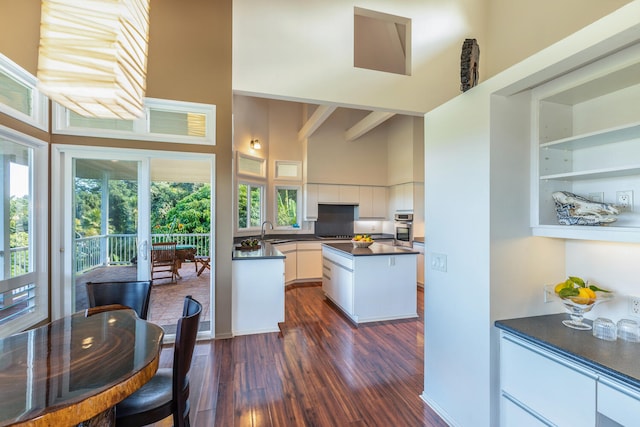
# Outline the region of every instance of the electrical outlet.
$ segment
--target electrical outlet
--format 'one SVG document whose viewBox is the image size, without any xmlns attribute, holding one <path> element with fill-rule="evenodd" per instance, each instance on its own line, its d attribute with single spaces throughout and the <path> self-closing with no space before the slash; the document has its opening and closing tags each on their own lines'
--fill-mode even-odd
<svg viewBox="0 0 640 427">
<path fill-rule="evenodd" d="M 628 302 L 629 306 L 629 314 L 633 316 L 640 317 L 640 297 L 633 296 L 629 296 Z"/>
<path fill-rule="evenodd" d="M 625 191 L 616 191 L 616 204 L 620 211 L 625 212 L 629 212 L 633 211 L 633 190 L 629 190 Z"/>
<path fill-rule="evenodd" d="M 553 296 L 554 290 L 552 285 L 545 285 L 543 288 L 543 299 L 544 303 L 548 303 L 553 301 L 554 297 Z"/>
</svg>

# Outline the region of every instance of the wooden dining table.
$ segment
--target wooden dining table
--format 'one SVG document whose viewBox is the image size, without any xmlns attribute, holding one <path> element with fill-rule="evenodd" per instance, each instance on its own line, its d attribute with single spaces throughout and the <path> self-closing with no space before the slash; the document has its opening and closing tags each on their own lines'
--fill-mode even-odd
<svg viewBox="0 0 640 427">
<path fill-rule="evenodd" d="M 151 379 L 157 370 L 164 330 L 159 326 L 141 319 L 129 308 L 90 314 L 84 311 L 70 315 L 38 328 L 0 339 L 0 426 L 76 426 L 113 425 L 116 404 L 134 392 Z"/>
</svg>

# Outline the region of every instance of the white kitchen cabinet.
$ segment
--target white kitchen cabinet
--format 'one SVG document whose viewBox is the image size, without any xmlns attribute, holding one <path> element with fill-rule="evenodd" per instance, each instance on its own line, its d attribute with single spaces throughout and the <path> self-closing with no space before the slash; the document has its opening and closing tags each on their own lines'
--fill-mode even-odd
<svg viewBox="0 0 640 427">
<path fill-rule="evenodd" d="M 285 256 L 284 267 L 284 280 L 285 284 L 293 282 L 297 279 L 297 246 L 296 242 L 289 242 L 275 245 L 280 252 Z"/>
<path fill-rule="evenodd" d="M 354 287 L 353 260 L 335 253 L 336 252 L 323 250 L 323 290 L 326 295 L 348 315 L 353 316 L 354 310 Z"/>
<path fill-rule="evenodd" d="M 389 202 L 391 209 L 391 217 L 393 217 L 393 213 L 398 212 L 413 212 L 414 206 L 413 207 L 414 199 L 413 195 L 414 185 L 411 181 L 410 183 L 405 183 L 392 186 L 389 189 Z"/>
<path fill-rule="evenodd" d="M 387 219 L 387 191 L 386 187 L 374 186 L 359 186 L 359 208 L 358 212 L 359 219 Z"/>
<path fill-rule="evenodd" d="M 322 184 L 318 184 L 318 203 L 340 203 L 340 186 L 336 185 Z"/>
<path fill-rule="evenodd" d="M 351 204 L 359 204 L 359 186 L 351 185 L 340 185 L 339 188 L 340 199 L 340 203 Z"/>
<path fill-rule="evenodd" d="M 416 288 L 415 253 L 398 253 L 392 248 L 383 250 L 389 254 L 363 255 L 352 255 L 350 247 L 348 251 L 337 249 L 340 245 L 334 247 L 325 244 L 322 249 L 323 261 L 323 290 L 328 298 L 334 302 L 354 323 L 360 323 L 417 317 L 417 293 Z"/>
<path fill-rule="evenodd" d="M 316 184 L 318 185 L 318 203 L 339 204 L 337 203 L 348 204 L 359 204 L 359 186 L 351 185 Z"/>
<path fill-rule="evenodd" d="M 597 374 L 579 365 L 502 331 L 500 346 L 500 370 L 501 426 L 524 425 L 596 426 L 596 394 Z M 525 424 L 520 424 L 520 420 L 528 420 Z M 543 424 L 536 424 L 534 420 L 539 420 Z M 579 402 L 575 402 L 574 398 L 579 398 Z M 516 410 L 515 405 L 521 410 Z"/>
<path fill-rule="evenodd" d="M 321 242 L 315 242 L 299 241 L 297 244 L 297 275 L 296 280 L 301 281 L 320 280 L 322 277 L 322 257 Z"/>
<path fill-rule="evenodd" d="M 425 260 L 424 253 L 425 248 L 424 243 L 420 242 L 415 242 L 414 240 L 413 245 L 413 249 L 419 252 L 417 259 L 417 280 L 418 284 L 424 287 L 424 264 Z"/>
<path fill-rule="evenodd" d="M 598 427 L 604 427 L 631 426 L 640 425 L 640 393 L 612 379 L 600 377 L 598 382 L 597 389 L 597 397 Z"/>
<path fill-rule="evenodd" d="M 309 221 L 316 221 L 318 217 L 318 184 L 304 184 L 303 188 L 304 200 L 304 220 Z"/>
<path fill-rule="evenodd" d="M 532 191 L 532 225 L 534 235 L 597 240 L 640 241 L 640 203 L 634 203 L 633 212 L 623 212 L 617 220 L 606 227 L 596 226 L 559 225 L 552 195 L 554 191 L 567 191 L 595 200 L 599 199 L 607 203 L 617 204 L 617 192 L 631 190 L 640 199 L 640 93 L 640 45 L 635 45 L 545 84 L 532 91 L 532 141 L 534 156 L 533 170 L 535 174 Z"/>
<path fill-rule="evenodd" d="M 232 331 L 234 336 L 280 331 L 278 323 L 285 321 L 284 301 L 284 263 L 282 258 L 264 258 L 266 259 L 238 260 L 232 261 Z"/>
</svg>

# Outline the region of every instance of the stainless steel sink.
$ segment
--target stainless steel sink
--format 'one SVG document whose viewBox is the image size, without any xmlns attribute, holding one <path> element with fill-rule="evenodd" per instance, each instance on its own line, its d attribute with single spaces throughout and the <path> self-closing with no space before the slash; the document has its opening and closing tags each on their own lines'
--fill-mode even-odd
<svg viewBox="0 0 640 427">
<path fill-rule="evenodd" d="M 293 240 L 291 239 L 286 239 L 272 238 L 270 239 L 264 239 L 263 242 L 268 243 L 274 244 L 290 242 Z"/>
</svg>

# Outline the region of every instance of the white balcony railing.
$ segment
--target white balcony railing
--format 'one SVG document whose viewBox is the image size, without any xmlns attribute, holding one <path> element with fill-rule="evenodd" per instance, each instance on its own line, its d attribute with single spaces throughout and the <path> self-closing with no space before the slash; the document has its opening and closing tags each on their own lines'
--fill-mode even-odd
<svg viewBox="0 0 640 427">
<path fill-rule="evenodd" d="M 135 264 L 137 255 L 136 234 L 111 234 L 79 238 L 75 239 L 75 271 L 80 274 L 98 266 L 117 265 L 128 265 Z M 203 233 L 192 234 L 152 234 L 152 242 L 176 241 L 180 245 L 191 245 L 196 246 L 196 253 L 200 255 L 209 256 L 209 234 Z M 28 247 L 11 248 L 11 271 L 12 277 L 29 272 L 29 252 Z"/>
</svg>

